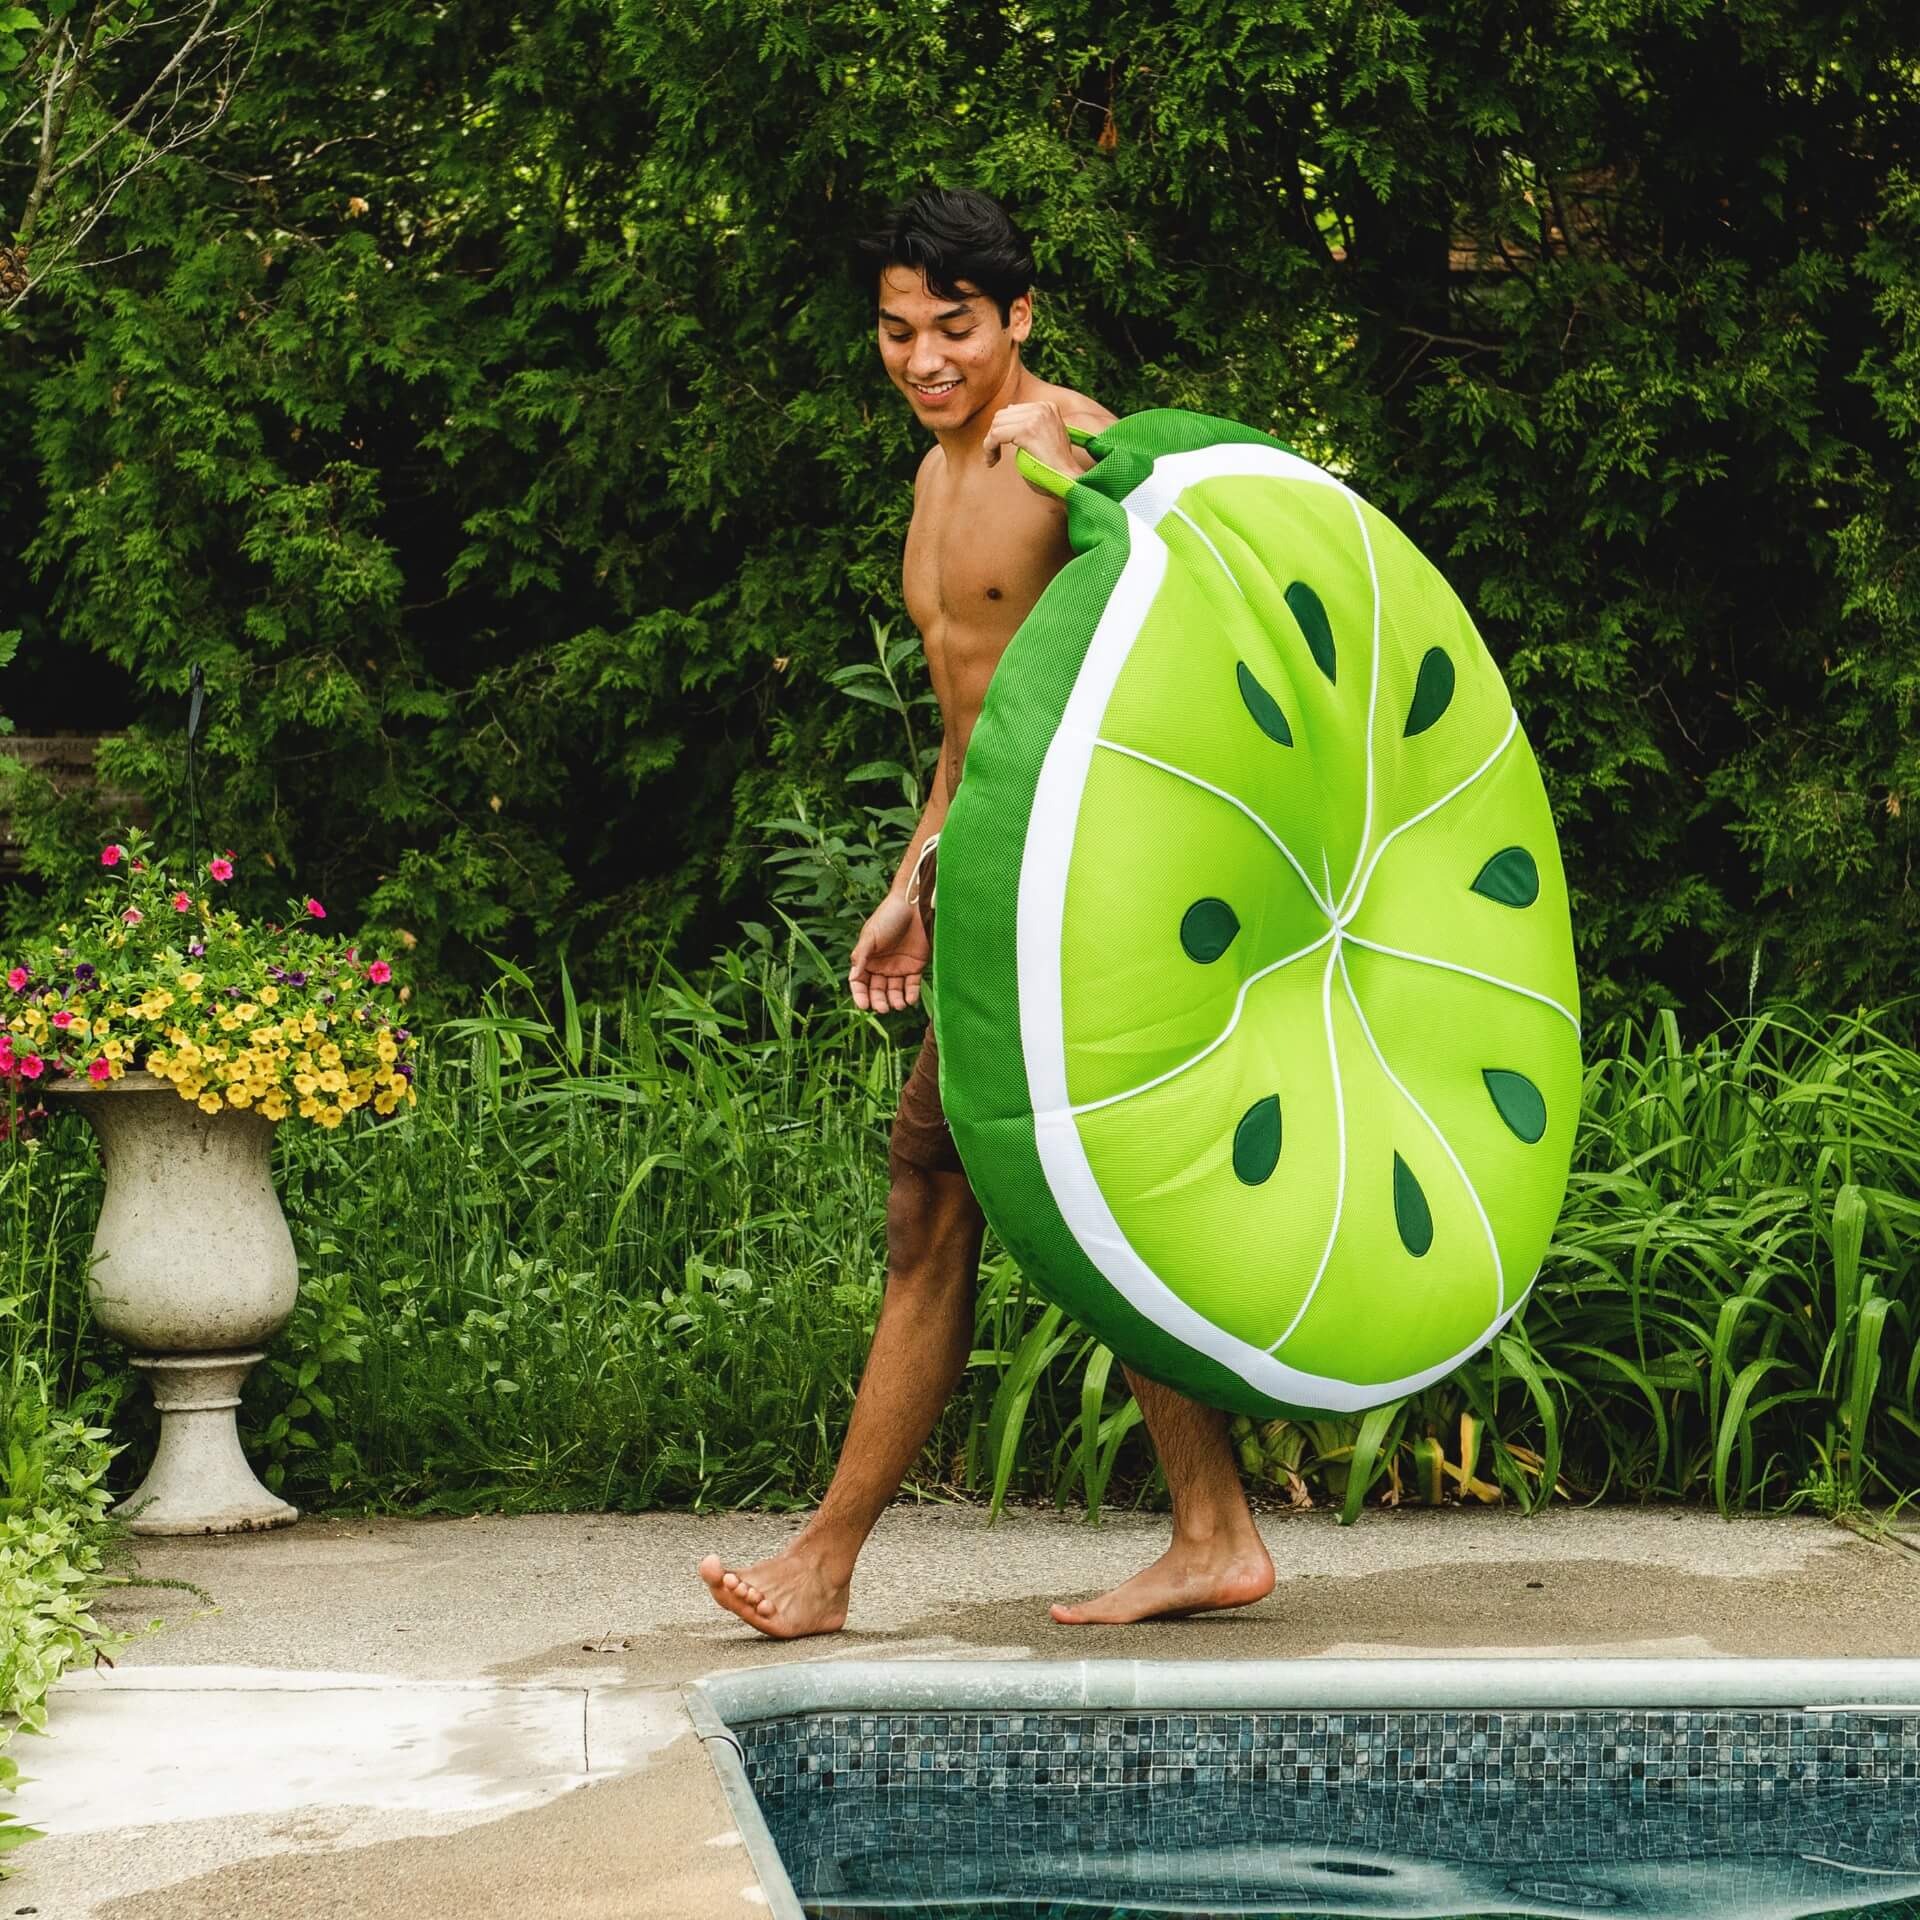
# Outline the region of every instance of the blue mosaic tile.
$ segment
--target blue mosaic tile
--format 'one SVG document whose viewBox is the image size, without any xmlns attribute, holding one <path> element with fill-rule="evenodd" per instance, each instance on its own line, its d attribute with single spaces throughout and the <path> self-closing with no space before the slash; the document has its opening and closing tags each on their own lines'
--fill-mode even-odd
<svg viewBox="0 0 1920 1920">
<path fill-rule="evenodd" d="M 1219 1912 L 1484 1913 L 1801 1914 L 1848 1911 L 1919 1915 L 1920 1715 L 1778 1711 L 1501 1712 L 1161 1712 L 812 1714 L 738 1728 L 747 1771 L 802 1900 L 821 1917 L 877 1912 L 1103 1916 Z"/>
</svg>

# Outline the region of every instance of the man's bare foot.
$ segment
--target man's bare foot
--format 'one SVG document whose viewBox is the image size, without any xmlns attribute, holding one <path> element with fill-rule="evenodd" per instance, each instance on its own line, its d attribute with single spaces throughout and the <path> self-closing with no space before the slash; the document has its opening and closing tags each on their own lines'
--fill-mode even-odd
<svg viewBox="0 0 1920 1920">
<path fill-rule="evenodd" d="M 770 1638 L 788 1639 L 841 1630 L 847 1617 L 850 1581 L 831 1577 L 813 1557 L 792 1550 L 743 1571 L 728 1570 L 716 1555 L 707 1555 L 697 1569 L 720 1606 Z"/>
<path fill-rule="evenodd" d="M 1109 1592 L 1083 1604 L 1053 1603 L 1050 1613 L 1055 1623 L 1069 1625 L 1118 1624 L 1249 1605 L 1268 1595 L 1276 1582 L 1272 1562 L 1257 1534 L 1250 1531 L 1223 1547 L 1176 1541 L 1159 1560 Z"/>
</svg>

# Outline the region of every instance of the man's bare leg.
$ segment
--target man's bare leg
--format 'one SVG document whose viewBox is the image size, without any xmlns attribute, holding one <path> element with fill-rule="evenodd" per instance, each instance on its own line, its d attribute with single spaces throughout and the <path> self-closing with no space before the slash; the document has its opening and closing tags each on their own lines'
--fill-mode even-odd
<svg viewBox="0 0 1920 1920">
<path fill-rule="evenodd" d="M 888 1200 L 888 1273 L 883 1303 L 836 1472 L 821 1505 L 784 1553 L 744 1570 L 728 1570 L 715 1554 L 703 1558 L 698 1569 L 719 1604 L 762 1632 L 779 1639 L 835 1631 L 845 1624 L 853 1565 L 866 1539 L 920 1452 L 965 1367 L 974 1332 L 974 1304 L 984 1220 L 964 1174 L 926 1171 L 895 1158 Z"/>
<path fill-rule="evenodd" d="M 1172 1498 L 1174 1541 L 1157 1562 L 1106 1594 L 1085 1604 L 1053 1604 L 1051 1616 L 1059 1624 L 1111 1624 L 1246 1605 L 1265 1597 L 1275 1584 L 1274 1567 L 1253 1521 L 1227 1435 L 1227 1416 L 1128 1370 L 1127 1376 L 1159 1455 Z"/>
</svg>

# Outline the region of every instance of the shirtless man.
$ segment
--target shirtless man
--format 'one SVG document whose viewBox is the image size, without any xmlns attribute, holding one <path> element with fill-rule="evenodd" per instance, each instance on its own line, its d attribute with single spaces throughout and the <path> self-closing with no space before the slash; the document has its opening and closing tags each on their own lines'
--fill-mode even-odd
<svg viewBox="0 0 1920 1920">
<path fill-rule="evenodd" d="M 931 955 L 935 842 L 960 779 L 971 733 L 1000 655 L 1050 579 L 1071 557 L 1063 503 L 1020 478 L 1012 452 L 1019 447 L 1058 471 L 1082 471 L 1092 462 L 1069 442 L 1067 425 L 1098 431 L 1115 418 L 1082 394 L 1036 379 L 1021 362 L 1032 321 L 1032 258 L 1002 209 L 982 193 L 930 190 L 907 202 L 860 251 L 876 295 L 877 346 L 888 375 L 936 441 L 919 466 L 904 565 L 905 604 L 921 635 L 945 730 L 931 795 L 888 894 L 866 923 L 852 952 L 848 985 L 859 1008 L 897 1012 L 916 1002 Z M 886 1292 L 840 1460 L 823 1502 L 783 1554 L 738 1572 L 709 1554 L 698 1567 L 716 1602 L 762 1633 L 784 1639 L 842 1628 L 857 1554 L 922 1448 L 967 1362 L 984 1223 L 940 1108 L 934 1035 L 929 1029 L 904 1091 L 890 1141 Z M 1250 1515 L 1226 1435 L 1226 1417 L 1128 1370 L 1173 1499 L 1173 1544 L 1153 1565 L 1090 1603 L 1052 1605 L 1059 1624 L 1110 1623 L 1249 1604 L 1271 1591 L 1275 1571 Z"/>
</svg>

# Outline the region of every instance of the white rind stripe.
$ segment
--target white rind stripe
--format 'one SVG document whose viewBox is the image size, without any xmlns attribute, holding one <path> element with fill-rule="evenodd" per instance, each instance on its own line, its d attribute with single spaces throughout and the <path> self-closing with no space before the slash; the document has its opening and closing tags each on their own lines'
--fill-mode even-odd
<svg viewBox="0 0 1920 1920">
<path fill-rule="evenodd" d="M 1576 1016 L 1563 1005 L 1549 996 L 1529 988 L 1465 965 L 1398 949 L 1345 931 L 1343 940 L 1364 949 L 1417 964 L 1464 975 L 1538 1002 L 1560 1015 L 1579 1033 L 1580 1023 Z"/>
<path fill-rule="evenodd" d="M 1128 1100 L 1167 1082 L 1198 1064 L 1225 1042 L 1236 1029 L 1249 990 L 1259 981 L 1326 945 L 1334 936 L 1330 929 L 1312 943 L 1259 969 L 1243 981 L 1228 1022 L 1219 1035 L 1205 1047 L 1185 1061 L 1148 1081 L 1118 1093 L 1072 1107 L 1073 1114 L 1085 1114 Z"/>
<path fill-rule="evenodd" d="M 1226 801 L 1255 825 L 1283 856 L 1302 881 L 1314 902 L 1330 921 L 1334 918 L 1331 902 L 1310 879 L 1292 851 L 1255 811 L 1233 794 L 1179 767 L 1138 750 L 1099 736 L 1094 745 L 1154 767 Z"/>
<path fill-rule="evenodd" d="M 1331 977 L 1340 952 L 1337 939 L 1322 977 L 1323 1020 L 1334 1094 L 1338 1155 L 1335 1204 L 1327 1240 L 1309 1288 L 1289 1324 L 1267 1352 L 1274 1353 L 1294 1334 L 1310 1307 L 1330 1263 L 1342 1224 L 1347 1170 L 1347 1147 L 1343 1089 L 1331 1010 Z"/>
<path fill-rule="evenodd" d="M 1361 872 L 1355 885 L 1349 886 L 1348 893 L 1353 896 L 1350 906 L 1343 897 L 1339 909 L 1339 916 L 1343 925 L 1358 913 L 1380 858 L 1388 846 L 1403 833 L 1438 811 L 1481 779 L 1500 759 L 1518 732 L 1518 711 L 1510 708 L 1509 723 L 1500 743 L 1475 771 L 1439 798 L 1384 836 Z"/>
<path fill-rule="evenodd" d="M 1346 993 L 1367 1043 L 1382 1071 L 1438 1142 L 1466 1191 L 1485 1233 L 1492 1262 L 1496 1290 L 1495 1315 L 1504 1305 L 1504 1272 L 1495 1234 L 1476 1189 L 1459 1158 L 1437 1125 L 1410 1091 L 1392 1070 L 1374 1036 L 1360 1004 L 1342 954 L 1339 967 Z"/>
</svg>

